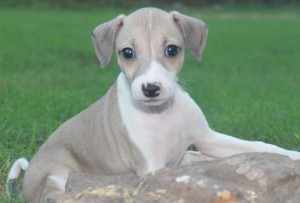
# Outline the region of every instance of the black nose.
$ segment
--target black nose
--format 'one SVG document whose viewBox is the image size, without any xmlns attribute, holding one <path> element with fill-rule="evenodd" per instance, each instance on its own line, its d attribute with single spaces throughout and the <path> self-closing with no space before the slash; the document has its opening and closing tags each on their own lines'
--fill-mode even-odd
<svg viewBox="0 0 300 203">
<path fill-rule="evenodd" d="M 142 88 L 143 93 L 146 97 L 153 98 L 159 96 L 160 90 L 160 85 L 156 83 L 147 83 L 147 85 L 144 85 L 143 83 Z"/>
</svg>

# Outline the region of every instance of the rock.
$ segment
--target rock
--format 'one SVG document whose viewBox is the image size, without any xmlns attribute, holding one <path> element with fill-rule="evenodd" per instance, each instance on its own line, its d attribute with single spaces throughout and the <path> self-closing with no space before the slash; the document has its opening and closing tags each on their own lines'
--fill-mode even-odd
<svg viewBox="0 0 300 203">
<path fill-rule="evenodd" d="M 116 176 L 98 176 L 80 173 L 71 173 L 66 186 L 67 190 L 64 195 L 49 202 L 64 203 L 75 202 L 79 203 L 102 202 L 154 202 L 163 203 L 167 202 L 186 203 L 200 202 L 203 203 L 258 203 L 262 202 L 271 203 L 300 203 L 300 161 L 293 161 L 282 155 L 266 153 L 255 153 L 241 154 L 222 159 L 213 159 L 204 156 L 198 153 L 188 153 L 184 160 L 184 163 L 193 162 L 193 163 L 175 168 L 166 168 L 147 175 L 141 178 L 136 177 L 132 174 Z"/>
</svg>

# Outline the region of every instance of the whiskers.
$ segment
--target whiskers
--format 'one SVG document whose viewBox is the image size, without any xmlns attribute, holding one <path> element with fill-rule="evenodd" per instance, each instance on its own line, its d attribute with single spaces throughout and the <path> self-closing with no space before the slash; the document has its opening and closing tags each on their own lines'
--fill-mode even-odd
<svg viewBox="0 0 300 203">
<path fill-rule="evenodd" d="M 190 94 L 192 92 L 190 86 L 193 85 L 194 82 L 186 79 L 179 78 L 177 81 L 177 82 L 183 90 Z"/>
</svg>

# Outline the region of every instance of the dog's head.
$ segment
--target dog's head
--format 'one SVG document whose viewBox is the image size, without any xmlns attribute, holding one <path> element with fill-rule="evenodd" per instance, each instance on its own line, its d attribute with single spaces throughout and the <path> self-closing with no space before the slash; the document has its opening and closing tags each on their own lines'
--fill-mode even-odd
<svg viewBox="0 0 300 203">
<path fill-rule="evenodd" d="M 169 13 L 156 8 L 143 8 L 127 16 L 121 15 L 114 19 L 95 28 L 92 37 L 95 51 L 102 67 L 105 67 L 109 62 L 114 51 L 116 50 L 118 62 L 130 85 L 132 97 L 138 101 L 150 106 L 160 105 L 173 98 L 176 87 L 177 74 L 182 67 L 184 56 L 184 48 L 187 47 L 195 58 L 199 59 L 205 46 L 207 38 L 207 26 L 203 21 L 183 15 L 175 11 Z"/>
</svg>

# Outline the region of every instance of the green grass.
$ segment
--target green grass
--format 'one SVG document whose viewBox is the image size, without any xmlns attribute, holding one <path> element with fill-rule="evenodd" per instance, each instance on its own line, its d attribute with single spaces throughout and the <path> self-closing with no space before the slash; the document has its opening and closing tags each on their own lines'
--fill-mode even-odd
<svg viewBox="0 0 300 203">
<path fill-rule="evenodd" d="M 180 75 L 186 89 L 202 108 L 211 126 L 216 130 L 242 138 L 252 140 L 260 140 L 291 149 L 300 150 L 300 73 L 300 62 L 299 58 L 300 48 L 300 13 L 296 12 L 263 10 L 258 12 L 242 11 L 223 12 L 186 10 L 185 13 L 201 18 L 209 25 L 209 38 L 202 62 L 198 62 L 186 53 L 185 67 Z M 121 11 L 110 9 L 104 9 L 97 12 L 79 11 L 61 11 L 7 10 L 1 9 L 0 14 L 0 132 L 1 139 L 0 146 L 0 200 L 7 200 L 4 193 L 5 189 L 5 179 L 10 166 L 17 157 L 24 156 L 30 159 L 38 148 L 47 138 L 62 122 L 81 111 L 103 95 L 116 78 L 119 70 L 114 59 L 109 68 L 102 70 L 99 66 L 92 48 L 90 36 L 92 29 L 97 25 L 118 15 Z"/>
</svg>

